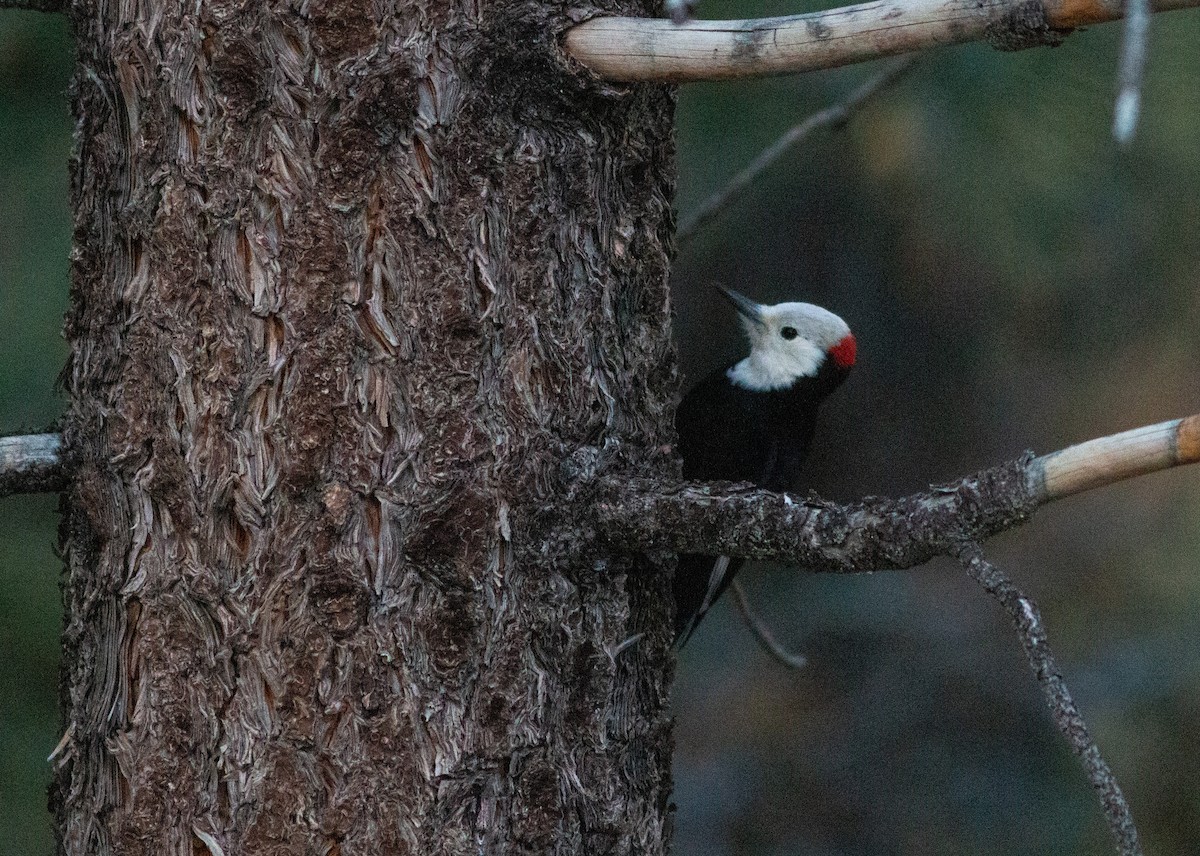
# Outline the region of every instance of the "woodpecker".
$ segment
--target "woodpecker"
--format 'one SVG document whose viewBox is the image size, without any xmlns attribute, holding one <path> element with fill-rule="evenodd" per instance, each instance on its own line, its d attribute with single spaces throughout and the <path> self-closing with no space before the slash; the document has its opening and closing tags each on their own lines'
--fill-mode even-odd
<svg viewBox="0 0 1200 856">
<path fill-rule="evenodd" d="M 677 410 L 676 423 L 684 477 L 691 480 L 749 482 L 769 490 L 782 491 L 794 489 L 810 445 L 820 404 L 844 381 L 856 358 L 856 340 L 842 318 L 820 307 L 804 302 L 788 302 L 770 306 L 758 304 L 737 292 L 717 286 L 739 314 L 750 344 L 749 356 L 706 377 L 685 396 Z M 681 553 L 674 579 L 676 643 L 682 647 L 710 607 L 728 586 L 743 560 Z"/>
</svg>

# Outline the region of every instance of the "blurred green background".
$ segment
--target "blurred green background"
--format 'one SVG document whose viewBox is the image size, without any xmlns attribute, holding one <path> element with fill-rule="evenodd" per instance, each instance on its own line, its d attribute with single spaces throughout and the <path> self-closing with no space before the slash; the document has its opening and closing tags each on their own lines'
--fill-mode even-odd
<svg viewBox="0 0 1200 856">
<path fill-rule="evenodd" d="M 1075 34 L 1060 48 L 1005 55 L 974 45 L 936 51 L 839 132 L 813 135 L 680 252 L 673 284 L 681 366 L 691 380 L 741 355 L 734 319 L 709 285 L 720 281 L 764 302 L 806 298 L 843 314 L 859 337 L 859 366 L 826 409 L 811 463 L 811 488 L 836 499 L 914 491 L 1033 449 L 1043 453 L 1083 439 L 1200 410 L 1200 13 L 1178 12 L 1154 18 L 1142 123 L 1131 151 L 1119 152 L 1109 136 L 1118 26 Z M 1053 730 L 1018 644 L 997 608 L 952 564 L 937 563 L 911 573 L 835 579 L 760 567 L 743 572 L 752 596 L 784 639 L 811 659 L 803 673 L 786 672 L 760 653 L 728 603 L 718 605 L 681 656 L 675 698 L 678 729 L 676 852 L 690 856 L 817 854 L 1088 854 L 1110 852 L 1108 833 L 1082 773 Z M 1077 701 L 1128 793 L 1150 854 L 1200 853 L 1200 474 L 1183 468 L 1052 505 L 1026 527 L 994 540 L 989 553 L 1038 599 Z M 66 355 L 59 331 L 67 294 L 70 43 L 63 20 L 28 12 L 0 11 L 0 433 L 40 430 L 63 409 L 54 381 Z M 60 737 L 56 704 L 59 609 L 53 497 L 0 499 L 0 843 L 0 854 L 49 854 L 53 846 L 45 804 L 49 754 Z M 686 213 L 792 123 L 843 95 L 876 69 L 861 67 L 768 81 L 687 87 L 680 95 L 680 211 Z M 706 1 L 705 18 L 780 14 L 812 7 Z"/>
<path fill-rule="evenodd" d="M 1142 122 L 1133 148 L 1119 151 L 1110 133 L 1119 24 L 1074 34 L 1062 47 L 1005 55 L 976 44 L 929 53 L 902 83 L 878 97 L 842 131 L 813 135 L 679 253 L 673 283 L 681 366 L 692 381 L 742 355 L 733 315 L 709 284 L 720 281 L 764 302 L 804 298 L 843 314 L 859 338 L 859 366 L 824 411 L 810 468 L 812 489 L 832 498 L 904 494 L 1008 459 L 1200 410 L 1200 12 L 1180 12 L 1154 17 Z M 760 652 L 729 602 L 718 605 L 682 654 L 677 677 L 677 853 L 693 856 L 824 854 L 1096 854 L 1112 852 L 1109 833 L 1083 774 L 1053 728 L 1020 646 L 1000 611 L 954 564 L 942 561 L 910 573 L 834 579 L 767 567 L 744 572 L 752 598 L 791 647 L 810 657 L 807 670 L 788 673 Z M 1129 797 L 1149 854 L 1200 854 L 1200 470 L 1185 467 L 1061 502 L 991 543 L 988 553 L 1039 602 L 1068 683 Z M 789 125 L 842 96 L 879 68 L 881 64 L 770 81 L 688 87 L 680 94 L 680 211 L 687 213 Z M 782 13 L 784 6 L 706 1 L 702 14 L 714 18 Z"/>
<path fill-rule="evenodd" d="M 67 300 L 70 235 L 67 164 L 71 146 L 71 122 L 66 94 L 73 58 L 66 20 L 33 12 L 0 10 L 0 434 L 44 430 L 62 413 L 63 401 L 55 381 L 67 354 L 60 330 Z M 60 738 L 57 702 L 61 610 L 58 583 L 62 565 L 55 554 L 57 497 L 40 495 L 0 498 L 0 856 L 44 856 L 54 851 L 46 795 L 51 771 L 46 759 Z"/>
</svg>

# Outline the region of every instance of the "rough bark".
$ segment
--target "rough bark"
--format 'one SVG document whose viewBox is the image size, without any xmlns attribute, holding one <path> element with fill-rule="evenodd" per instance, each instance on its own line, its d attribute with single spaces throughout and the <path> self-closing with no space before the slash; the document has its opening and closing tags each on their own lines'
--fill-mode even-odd
<svg viewBox="0 0 1200 856">
<path fill-rule="evenodd" d="M 738 484 L 673 482 L 612 473 L 611 457 L 598 450 L 579 450 L 575 464 L 579 481 L 571 494 L 578 516 L 607 542 L 634 551 L 647 550 L 715 554 L 776 561 L 816 572 L 855 573 L 912 568 L 938 555 L 956 555 L 965 544 L 981 541 L 1027 521 L 1041 505 L 1088 490 L 1173 467 L 1200 463 L 1200 413 L 1086 441 L 1036 458 L 1032 454 L 898 500 L 871 496 L 845 506 L 815 497 L 795 497 Z"/>
<path fill-rule="evenodd" d="M 667 570 L 565 525 L 566 462 L 579 447 L 606 447 L 643 473 L 671 474 L 670 423 L 675 383 L 666 284 L 673 182 L 672 95 L 660 87 L 610 89 L 558 60 L 557 37 L 571 22 L 565 4 L 315 0 L 303 4 L 86 0 L 71 10 L 80 55 L 72 95 L 78 126 L 71 195 L 75 217 L 66 443 L 79 463 L 63 525 L 68 561 L 63 689 L 69 740 L 59 762 L 54 798 L 62 852 L 73 854 L 314 853 L 661 853 L 670 834 Z M 615 646 L 637 632 L 647 635 L 614 658 Z M 650 7 L 625 5 L 607 12 L 646 15 Z"/>
<path fill-rule="evenodd" d="M 708 484 L 600 476 L 576 491 L 580 517 L 594 526 L 598 537 L 629 550 L 701 552 L 780 562 L 812 572 L 859 573 L 912 568 L 940 555 L 950 555 L 964 543 L 982 540 L 1026 522 L 1046 499 L 1029 480 L 1032 455 L 920 493 L 896 499 L 871 497 L 847 505 L 763 490 L 752 485 L 720 483 Z"/>
</svg>

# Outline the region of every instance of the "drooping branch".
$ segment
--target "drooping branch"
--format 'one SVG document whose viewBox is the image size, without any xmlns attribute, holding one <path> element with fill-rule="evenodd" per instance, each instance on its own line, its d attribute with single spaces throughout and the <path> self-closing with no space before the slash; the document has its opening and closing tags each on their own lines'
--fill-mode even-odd
<svg viewBox="0 0 1200 856">
<path fill-rule="evenodd" d="M 564 40 L 567 53 L 601 77 L 613 81 L 685 82 L 766 76 L 823 69 L 950 44 L 984 40 L 1000 50 L 1016 50 L 1042 45 L 1056 45 L 1076 27 L 1120 19 L 1124 11 L 1120 0 L 877 0 L 865 3 L 788 17 L 724 21 L 689 21 L 681 25 L 665 19 L 597 17 L 569 29 Z M 1150 0 L 1150 9 L 1155 12 L 1200 6 L 1200 0 Z"/>
<path fill-rule="evenodd" d="M 21 493 L 56 492 L 64 489 L 67 482 L 67 469 L 63 460 L 62 439 L 60 434 L 38 434 L 31 435 L 0 437 L 0 497 Z"/>
<path fill-rule="evenodd" d="M 954 552 L 973 580 L 979 583 L 1004 609 L 1022 642 L 1029 664 L 1045 697 L 1055 724 L 1080 762 L 1099 800 L 1121 856 L 1141 856 L 1142 850 L 1131 810 L 1113 773 L 1104 759 L 1072 697 L 1050 648 L 1040 613 L 1035 603 L 1027 596 L 998 568 L 986 561 L 978 544 L 964 544 Z"/>
<path fill-rule="evenodd" d="M 1199 414 L 1098 439 L 1038 458 L 1029 455 L 933 489 L 899 499 L 871 498 L 848 506 L 772 492 L 744 485 L 677 483 L 666 485 L 656 479 L 602 478 L 594 487 L 588 511 L 603 538 L 632 550 L 663 550 L 775 560 L 817 572 L 855 573 L 912 568 L 938 555 L 947 555 L 963 543 L 977 542 L 1027 521 L 1039 506 L 1058 498 L 1166 468 L 1200 461 L 1200 418 Z"/>
</svg>

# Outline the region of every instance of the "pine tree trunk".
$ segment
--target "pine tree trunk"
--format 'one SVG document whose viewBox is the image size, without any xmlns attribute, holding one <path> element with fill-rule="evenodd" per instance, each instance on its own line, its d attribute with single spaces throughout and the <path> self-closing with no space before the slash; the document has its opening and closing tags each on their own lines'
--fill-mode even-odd
<svg viewBox="0 0 1200 856">
<path fill-rule="evenodd" d="M 568 508 L 573 475 L 601 458 L 668 473 L 674 381 L 667 287 L 673 182 L 672 95 L 661 87 L 605 88 L 559 58 L 556 38 L 570 22 L 567 4 L 373 0 L 195 0 L 80 0 L 73 12 L 80 61 L 72 94 L 78 125 L 72 192 L 75 222 L 66 440 L 81 464 L 63 524 L 68 557 L 63 692 L 70 737 L 53 794 L 65 854 L 663 853 L 667 845 L 670 752 L 667 569 L 649 560 L 611 553 Z"/>
</svg>

